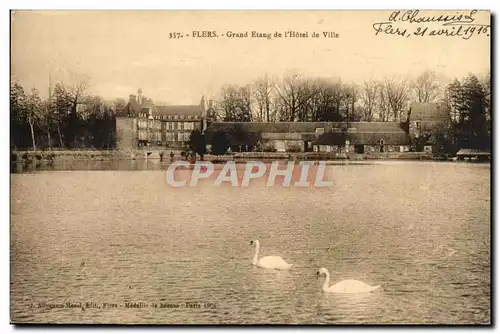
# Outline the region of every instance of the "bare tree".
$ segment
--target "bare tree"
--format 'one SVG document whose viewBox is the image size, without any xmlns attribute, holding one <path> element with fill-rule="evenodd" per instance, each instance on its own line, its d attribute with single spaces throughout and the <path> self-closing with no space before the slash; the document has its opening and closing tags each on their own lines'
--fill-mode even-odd
<svg viewBox="0 0 500 334">
<path fill-rule="evenodd" d="M 344 115 L 345 120 L 350 121 L 356 121 L 360 119 L 360 115 L 356 113 L 356 106 L 359 96 L 359 87 L 354 84 L 349 85 L 345 85 L 342 90 L 342 92 Z"/>
<path fill-rule="evenodd" d="M 299 109 L 299 104 L 300 86 L 302 83 L 302 78 L 297 74 L 292 74 L 284 77 L 280 85 L 276 85 L 276 92 L 280 97 L 282 102 L 283 102 L 280 115 L 280 121 L 296 121 L 298 117 Z"/>
<path fill-rule="evenodd" d="M 387 116 L 387 120 L 391 119 L 394 121 L 400 121 L 398 122 L 406 121 L 405 110 L 407 113 L 410 95 L 409 83 L 405 80 L 387 79 L 382 83 L 382 89 L 384 93 L 385 102 L 389 107 L 389 113 Z"/>
<path fill-rule="evenodd" d="M 30 127 L 31 135 L 32 140 L 33 150 L 36 150 L 36 143 L 34 130 L 34 126 L 36 122 L 38 122 L 41 116 L 43 108 L 42 101 L 36 88 L 33 88 L 30 94 L 27 95 L 27 99 L 26 118 Z"/>
<path fill-rule="evenodd" d="M 55 116 L 54 114 L 55 110 L 51 104 L 50 97 L 47 101 L 43 101 L 38 124 L 41 129 L 46 133 L 47 137 L 47 143 L 50 151 L 52 147 L 52 143 L 51 132 L 53 129 L 55 122 Z"/>
<path fill-rule="evenodd" d="M 263 121 L 270 122 L 272 103 L 273 99 L 273 95 L 275 84 L 275 79 L 271 78 L 266 74 L 264 76 L 256 80 L 253 86 L 253 96 L 256 102 L 258 110 L 258 120 L 262 122 Z"/>
<path fill-rule="evenodd" d="M 362 107 L 362 120 L 367 121 L 372 121 L 374 118 L 377 106 L 378 100 L 377 102 L 380 85 L 375 81 L 371 80 L 364 82 L 363 88 L 360 94 L 360 98 Z"/>
<path fill-rule="evenodd" d="M 218 118 L 228 122 L 249 122 L 252 120 L 251 97 L 251 93 L 250 86 L 242 86 L 230 85 L 222 88 L 220 93 L 220 97 L 216 104 L 216 110 Z"/>
<path fill-rule="evenodd" d="M 389 120 L 391 108 L 390 105 L 387 91 L 384 84 L 379 82 L 378 84 L 377 82 L 377 96 L 378 96 L 376 100 L 378 113 L 377 116 L 378 121 L 384 122 L 388 122 Z"/>
<path fill-rule="evenodd" d="M 438 77 L 434 71 L 426 70 L 419 76 L 415 79 L 411 85 L 415 99 L 421 103 L 427 103 L 436 101 L 438 99 L 440 92 L 440 86 L 438 82 Z"/>
<path fill-rule="evenodd" d="M 66 103 L 69 105 L 70 109 L 69 117 L 67 127 L 67 132 L 65 137 L 70 140 L 68 144 L 72 145 L 76 145 L 76 139 L 78 135 L 78 128 L 79 110 L 78 106 L 83 103 L 86 97 L 86 94 L 89 87 L 88 78 L 85 76 L 72 73 L 71 79 L 71 83 L 66 85 L 62 84 L 61 83 L 61 87 L 64 92 L 63 96 L 67 99 Z"/>
</svg>

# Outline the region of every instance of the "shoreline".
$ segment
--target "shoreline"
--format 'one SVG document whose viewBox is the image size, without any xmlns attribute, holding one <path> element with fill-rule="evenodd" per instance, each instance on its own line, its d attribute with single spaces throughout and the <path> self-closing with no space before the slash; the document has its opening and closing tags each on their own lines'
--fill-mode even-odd
<svg viewBox="0 0 500 334">
<path fill-rule="evenodd" d="M 287 152 L 240 152 L 223 155 L 205 155 L 203 160 L 216 163 L 219 162 L 223 163 L 227 161 L 246 162 L 244 161 L 262 160 L 266 161 L 273 160 L 305 161 L 336 160 L 360 161 L 371 160 L 394 160 L 437 161 L 456 161 L 456 159 L 450 157 L 436 156 L 426 152 L 402 152 L 366 153 L 362 154 L 350 153 L 306 152 L 291 153 Z M 188 159 L 181 155 L 181 151 L 177 150 L 133 150 L 129 151 L 107 150 L 57 150 L 23 151 L 15 150 L 11 151 L 11 164 L 22 163 L 61 162 L 82 161 L 80 160 L 95 161 L 148 160 L 172 161 Z M 172 160 L 170 156 L 171 151 L 174 155 Z"/>
</svg>

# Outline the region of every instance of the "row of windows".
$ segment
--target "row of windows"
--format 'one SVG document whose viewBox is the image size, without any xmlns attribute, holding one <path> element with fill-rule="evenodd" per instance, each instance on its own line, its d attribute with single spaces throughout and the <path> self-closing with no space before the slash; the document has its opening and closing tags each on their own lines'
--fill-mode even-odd
<svg viewBox="0 0 500 334">
<path fill-rule="evenodd" d="M 160 132 L 152 132 L 148 133 L 148 132 L 144 130 L 140 130 L 138 134 L 138 140 L 145 141 L 162 141 L 162 133 Z M 175 141 L 176 136 L 177 137 L 177 141 L 189 141 L 190 136 L 190 132 L 178 132 L 177 135 L 173 132 L 166 132 L 165 135 L 165 140 L 170 142 Z"/>
<path fill-rule="evenodd" d="M 174 130 L 175 128 L 175 124 L 177 123 L 177 129 L 182 130 L 194 130 L 195 128 L 195 122 L 169 122 L 165 122 L 165 128 L 168 130 Z M 162 122 L 157 121 L 143 120 L 138 120 L 138 127 L 140 128 L 144 128 L 157 129 L 159 130 L 163 127 L 161 126 Z"/>
<path fill-rule="evenodd" d="M 171 119 L 177 120 L 181 119 L 181 120 L 185 119 L 192 120 L 197 120 L 201 118 L 201 116 L 197 115 L 153 115 L 150 113 L 143 113 L 138 113 L 138 117 L 149 118 L 150 116 L 154 119 L 162 120 Z"/>
<path fill-rule="evenodd" d="M 346 129 L 340 128 L 332 128 L 331 131 L 333 133 L 343 133 Z M 325 130 L 324 128 L 316 128 L 316 134 L 322 134 L 326 131 Z M 347 132 L 350 133 L 357 132 L 357 128 L 356 128 L 351 127 L 347 128 Z"/>
</svg>

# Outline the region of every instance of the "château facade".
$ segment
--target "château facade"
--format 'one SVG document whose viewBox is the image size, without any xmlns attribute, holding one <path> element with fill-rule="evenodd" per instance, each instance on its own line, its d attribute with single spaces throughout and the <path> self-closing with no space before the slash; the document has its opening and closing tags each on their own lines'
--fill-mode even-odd
<svg viewBox="0 0 500 334">
<path fill-rule="evenodd" d="M 211 105 L 211 101 L 207 104 L 203 96 L 199 105 L 154 105 L 150 100 L 144 99 L 140 88 L 137 95 L 130 95 L 129 100 L 122 113 L 123 117 L 116 117 L 117 149 L 122 150 L 129 150 L 142 147 L 161 148 L 185 148 L 193 130 L 204 131 L 214 117 L 213 109 Z"/>
</svg>

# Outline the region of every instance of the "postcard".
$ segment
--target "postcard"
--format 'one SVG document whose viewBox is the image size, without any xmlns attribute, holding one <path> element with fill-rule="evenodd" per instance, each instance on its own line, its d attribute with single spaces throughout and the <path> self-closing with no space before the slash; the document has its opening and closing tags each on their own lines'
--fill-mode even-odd
<svg viewBox="0 0 500 334">
<path fill-rule="evenodd" d="M 11 201 L 10 228 L 10 318 L 12 324 L 72 324 L 243 325 L 256 324 L 289 325 L 300 324 L 491 325 L 491 12 L 476 10 L 397 10 L 384 11 L 11 11 L 10 158 Z"/>
</svg>

